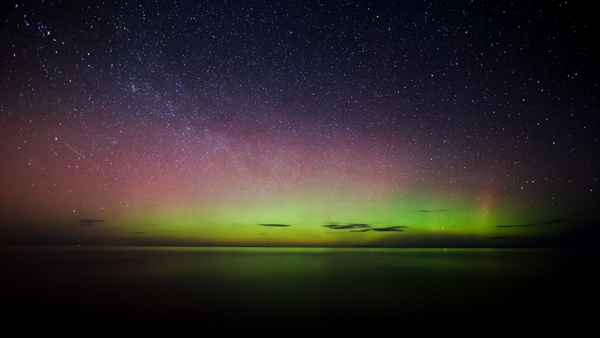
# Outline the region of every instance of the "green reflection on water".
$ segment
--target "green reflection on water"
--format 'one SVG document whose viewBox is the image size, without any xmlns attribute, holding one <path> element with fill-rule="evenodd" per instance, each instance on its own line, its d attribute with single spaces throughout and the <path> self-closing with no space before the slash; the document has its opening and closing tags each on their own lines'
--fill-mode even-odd
<svg viewBox="0 0 600 338">
<path fill-rule="evenodd" d="M 161 316 L 176 315 L 267 316 L 293 318 L 361 317 L 388 318 L 399 316 L 452 316 L 522 311 L 523 305 L 539 307 L 551 306 L 553 301 L 546 294 L 551 291 L 554 298 L 568 299 L 567 292 L 573 292 L 574 282 L 569 280 L 584 278 L 590 264 L 582 253 L 569 251 L 522 249 L 356 249 L 288 248 L 110 247 L 39 247 L 0 249 L 0 266 L 11 278 L 3 281 L 6 299 L 42 306 L 105 314 Z"/>
</svg>

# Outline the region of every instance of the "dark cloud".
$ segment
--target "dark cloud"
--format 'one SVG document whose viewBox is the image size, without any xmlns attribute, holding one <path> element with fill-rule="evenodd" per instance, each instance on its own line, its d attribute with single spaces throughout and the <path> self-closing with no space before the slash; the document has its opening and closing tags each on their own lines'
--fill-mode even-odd
<svg viewBox="0 0 600 338">
<path fill-rule="evenodd" d="M 444 212 L 449 210 L 446 209 L 441 209 L 431 210 L 425 209 L 421 209 L 417 211 L 425 213 L 432 212 Z"/>
<path fill-rule="evenodd" d="M 287 224 L 257 224 L 261 226 L 278 227 L 288 227 L 292 225 Z"/>
<path fill-rule="evenodd" d="M 372 228 L 370 227 L 366 229 L 360 230 L 352 230 L 349 232 L 366 232 L 371 230 L 375 231 L 384 232 L 388 232 L 392 231 L 401 232 L 405 230 L 401 230 L 407 228 L 407 226 L 406 226 L 390 226 L 392 227 L 376 228 Z"/>
<path fill-rule="evenodd" d="M 368 224 L 361 224 L 363 223 L 355 224 L 340 224 L 336 222 L 328 222 L 328 224 L 324 225 L 323 226 L 323 227 L 327 227 L 331 229 L 337 230 L 358 229 L 370 228 L 371 226 Z"/>
<path fill-rule="evenodd" d="M 555 219 L 547 221 L 536 223 L 531 223 L 515 225 L 499 225 L 495 227 L 500 228 L 505 228 L 522 227 L 526 227 L 542 225 L 555 224 L 561 223 L 565 222 L 565 220 L 559 219 Z"/>
<path fill-rule="evenodd" d="M 75 224 L 75 225 L 80 226 L 94 225 L 98 225 L 104 222 L 106 220 L 101 219 L 97 219 L 85 218 L 87 219 L 82 219 Z"/>
<path fill-rule="evenodd" d="M 390 226 L 392 227 L 378 228 L 372 228 L 371 230 L 383 232 L 395 231 L 400 232 L 405 231 L 401 229 L 407 228 L 407 226 Z"/>
</svg>

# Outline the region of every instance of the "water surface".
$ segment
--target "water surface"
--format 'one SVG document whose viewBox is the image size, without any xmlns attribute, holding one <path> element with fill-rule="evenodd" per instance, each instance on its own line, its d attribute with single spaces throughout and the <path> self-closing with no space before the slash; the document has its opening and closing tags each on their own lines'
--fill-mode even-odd
<svg viewBox="0 0 600 338">
<path fill-rule="evenodd" d="M 575 313 L 586 316 L 580 304 L 581 299 L 597 300 L 591 272 L 595 261 L 591 253 L 583 251 L 520 249 L 329 249 L 307 248 L 199 248 L 177 247 L 2 247 L 0 251 L 0 267 L 3 275 L 0 295 L 15 317 L 24 315 L 36 320 L 89 322 L 97 325 L 140 326 L 179 323 L 179 327 L 222 325 L 226 323 L 267 325 L 271 327 L 315 323 L 339 326 L 373 323 L 388 325 L 411 321 L 448 321 L 467 318 L 494 321 L 514 320 L 535 314 L 558 319 Z"/>
</svg>

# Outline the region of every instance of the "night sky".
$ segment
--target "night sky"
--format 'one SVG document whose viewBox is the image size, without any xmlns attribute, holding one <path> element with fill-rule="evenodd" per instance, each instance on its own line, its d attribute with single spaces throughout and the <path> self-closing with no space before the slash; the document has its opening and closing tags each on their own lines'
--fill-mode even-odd
<svg viewBox="0 0 600 338">
<path fill-rule="evenodd" d="M 480 247 L 585 246 L 595 240 L 599 218 L 600 140 L 598 22 L 579 1 L 387 1 L 266 1 L 131 1 L 7 1 L 0 8 L 0 244 L 116 245 Z"/>
</svg>

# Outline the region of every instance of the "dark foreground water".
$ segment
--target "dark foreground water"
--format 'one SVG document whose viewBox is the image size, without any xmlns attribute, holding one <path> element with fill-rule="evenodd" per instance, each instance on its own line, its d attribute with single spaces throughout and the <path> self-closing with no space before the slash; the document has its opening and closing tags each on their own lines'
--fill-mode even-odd
<svg viewBox="0 0 600 338">
<path fill-rule="evenodd" d="M 346 249 L 115 247 L 0 247 L 1 298 L 2 308 L 8 311 L 4 323 L 28 323 L 56 328 L 85 328 L 83 333 L 117 330 L 129 330 L 143 332 L 206 330 L 242 330 L 246 329 L 289 330 L 320 328 L 347 330 L 372 326 L 403 327 L 426 323 L 449 323 L 460 321 L 468 325 L 483 321 L 500 325 L 512 325 L 517 322 L 531 323 L 542 316 L 546 323 L 572 321 L 576 325 L 589 321 L 596 322 L 597 311 L 590 312 L 588 305 L 596 306 L 598 299 L 595 255 L 585 251 L 489 249 Z"/>
</svg>

